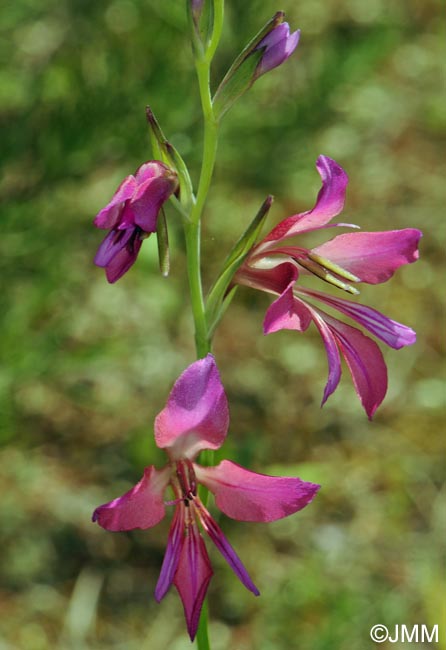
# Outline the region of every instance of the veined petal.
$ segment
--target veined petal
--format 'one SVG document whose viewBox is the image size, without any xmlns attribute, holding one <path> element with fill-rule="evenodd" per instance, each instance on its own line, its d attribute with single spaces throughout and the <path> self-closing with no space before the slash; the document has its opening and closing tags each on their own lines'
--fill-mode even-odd
<svg viewBox="0 0 446 650">
<path fill-rule="evenodd" d="M 187 627 L 192 642 L 195 637 L 197 630 L 202 606 L 213 572 L 204 542 L 194 521 L 189 526 L 183 541 L 176 573 L 174 578 L 174 582 L 183 604 Z"/>
<path fill-rule="evenodd" d="M 216 467 L 203 467 L 195 465 L 195 471 L 198 481 L 207 487 L 215 496 L 215 503 L 222 512 L 231 518 L 243 521 L 270 522 L 290 515 L 302 509 L 313 499 L 320 486 L 315 484 L 303 481 L 299 478 L 277 477 L 252 472 L 228 460 L 224 460 Z"/>
<path fill-rule="evenodd" d="M 384 398 L 387 390 L 387 368 L 380 350 L 376 343 L 357 329 L 324 314 L 323 317 L 333 333 L 344 357 L 352 377 L 355 389 L 370 420 Z"/>
<path fill-rule="evenodd" d="M 111 200 L 96 216 L 94 220 L 94 224 L 96 227 L 106 229 L 113 228 L 118 225 L 124 202 L 132 197 L 133 193 L 137 186 L 135 178 L 131 175 L 124 179 L 116 191 Z"/>
<path fill-rule="evenodd" d="M 114 283 L 124 275 L 135 262 L 142 244 L 142 240 L 139 236 L 138 232 L 133 231 L 133 237 L 128 242 L 113 258 L 107 265 L 105 270 L 107 279 L 109 283 Z"/>
<path fill-rule="evenodd" d="M 336 339 L 332 332 L 330 327 L 326 324 L 324 320 L 316 310 L 311 309 L 314 322 L 323 340 L 327 356 L 328 366 L 328 375 L 327 382 L 325 386 L 321 405 L 322 407 L 328 398 L 338 386 L 342 372 L 340 355 Z"/>
<path fill-rule="evenodd" d="M 156 470 L 153 465 L 144 469 L 144 475 L 140 482 L 122 496 L 95 509 L 92 520 L 104 528 L 111 531 L 123 531 L 138 528 L 145 529 L 155 526 L 165 515 L 165 506 L 163 500 L 163 494 L 169 482 L 171 469 L 167 467 L 162 470 Z"/>
<path fill-rule="evenodd" d="M 290 260 L 286 261 L 281 260 L 277 265 L 274 264 L 267 268 L 258 267 L 251 267 L 248 263 L 244 263 L 234 276 L 234 282 L 246 286 L 274 294 L 282 294 L 290 284 L 295 283 L 299 275 L 299 271 L 295 263 Z"/>
<path fill-rule="evenodd" d="M 117 254 L 128 244 L 134 233 L 134 229 L 120 230 L 114 229 L 109 232 L 101 243 L 94 259 L 95 264 L 100 267 L 106 267 Z"/>
<path fill-rule="evenodd" d="M 291 282 L 279 298 L 274 301 L 267 310 L 265 316 L 263 326 L 264 334 L 269 334 L 284 329 L 303 331 L 307 329 L 312 319 L 312 315 L 308 307 L 301 301 L 296 300 L 293 294 L 293 288 L 294 282 Z"/>
<path fill-rule="evenodd" d="M 401 265 L 412 263 L 418 259 L 418 244 L 422 234 L 418 229 L 404 229 L 400 230 L 377 232 L 359 232 L 342 234 L 323 244 L 313 249 L 314 253 L 326 258 L 360 278 L 363 282 L 375 284 L 387 281 Z"/>
<path fill-rule="evenodd" d="M 213 356 L 209 353 L 204 359 L 200 359 L 189 366 L 176 381 L 167 401 L 167 405 L 155 419 L 155 436 L 156 444 L 161 448 L 166 448 L 171 459 L 187 458 L 192 459 L 203 449 L 218 449 L 224 441 L 228 429 L 229 421 L 229 414 L 227 400 L 217 367 Z"/>
<path fill-rule="evenodd" d="M 392 348 L 398 349 L 416 342 L 416 333 L 410 328 L 402 324 L 387 317 L 378 311 L 365 305 L 338 298 L 318 291 L 299 288 L 297 290 L 299 294 L 314 298 L 319 300 L 350 317 L 361 325 Z"/>
<path fill-rule="evenodd" d="M 325 226 L 332 218 L 340 213 L 344 207 L 345 193 L 348 182 L 348 177 L 345 171 L 334 160 L 322 155 L 317 159 L 316 166 L 322 180 L 322 187 L 319 192 L 315 206 L 312 210 L 289 217 L 278 224 L 262 241 L 259 248 L 263 248 L 263 244 L 284 239 L 300 233 L 311 231 Z"/>
<path fill-rule="evenodd" d="M 175 573 L 177 569 L 182 546 L 184 539 L 185 514 L 184 510 L 185 506 L 180 503 L 175 510 L 174 516 L 171 523 L 166 550 L 163 560 L 159 578 L 155 590 L 155 599 L 160 602 L 169 589 L 174 579 Z"/>
<path fill-rule="evenodd" d="M 242 562 L 218 525 L 201 502 L 196 503 L 196 512 L 204 529 L 237 576 L 245 587 L 257 596 L 261 593 L 256 588 Z"/>
</svg>

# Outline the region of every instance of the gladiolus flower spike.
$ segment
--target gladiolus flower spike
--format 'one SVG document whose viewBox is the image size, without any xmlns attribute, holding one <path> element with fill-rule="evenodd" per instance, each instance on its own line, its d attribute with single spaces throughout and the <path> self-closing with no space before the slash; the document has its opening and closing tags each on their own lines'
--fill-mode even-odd
<svg viewBox="0 0 446 650">
<path fill-rule="evenodd" d="M 412 329 L 367 306 L 301 286 L 300 277 L 313 275 L 350 294 L 360 294 L 355 285 L 361 282 L 376 284 L 387 281 L 400 266 L 418 260 L 418 244 L 422 233 L 415 228 L 380 232 L 355 232 L 338 235 L 329 241 L 311 249 L 289 244 L 288 238 L 330 227 L 359 228 L 352 224 L 340 223 L 328 224 L 343 209 L 348 176 L 339 164 L 325 156 L 319 156 L 316 166 L 322 180 L 322 187 L 312 210 L 291 216 L 281 222 L 258 244 L 251 251 L 234 278 L 234 283 L 245 285 L 279 296 L 268 308 L 264 321 L 264 333 L 268 334 L 283 329 L 305 331 L 312 322 L 316 325 L 324 342 L 328 359 L 328 378 L 322 401 L 322 405 L 337 387 L 341 376 L 341 353 L 353 379 L 354 387 L 367 414 L 371 418 L 387 392 L 387 370 L 381 351 L 374 341 L 357 329 L 326 313 L 317 303 L 338 311 L 353 320 L 392 348 L 397 349 L 415 343 L 416 335 Z"/>
<path fill-rule="evenodd" d="M 164 408 L 155 419 L 155 439 L 158 447 L 166 450 L 169 461 L 161 471 L 152 466 L 147 467 L 140 482 L 124 495 L 95 509 L 93 520 L 109 531 L 123 531 L 138 528 L 145 529 L 154 526 L 164 518 L 166 506 L 175 506 L 165 555 L 155 593 L 158 603 L 174 583 L 182 601 L 188 630 L 191 640 L 195 637 L 203 602 L 213 571 L 198 524 L 206 532 L 245 587 L 256 595 L 260 594 L 238 556 L 196 493 L 199 482 L 214 494 L 216 506 L 229 517 L 242 521 L 270 522 L 290 515 L 305 507 L 314 497 L 320 486 L 297 478 L 269 476 L 252 472 L 228 460 L 224 460 L 215 467 L 203 467 L 193 461 L 203 449 L 215 450 L 223 444 L 229 426 L 229 417 L 227 400 L 213 356 L 209 354 L 204 358 L 190 365 L 176 381 Z M 170 484 L 175 499 L 164 502 L 163 494 Z"/>
<path fill-rule="evenodd" d="M 147 162 L 140 166 L 134 175 L 127 176 L 119 186 L 108 205 L 101 210 L 95 217 L 94 224 L 98 228 L 110 230 L 98 249 L 94 262 L 97 266 L 105 268 L 107 280 L 112 284 L 124 275 L 135 262 L 143 240 L 156 231 L 158 215 L 162 205 L 178 187 L 177 173 L 161 162 L 156 160 Z"/>
</svg>

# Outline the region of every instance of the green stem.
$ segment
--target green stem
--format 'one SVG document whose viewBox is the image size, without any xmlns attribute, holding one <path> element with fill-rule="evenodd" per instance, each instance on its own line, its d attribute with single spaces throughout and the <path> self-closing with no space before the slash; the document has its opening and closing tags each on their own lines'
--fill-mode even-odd
<svg viewBox="0 0 446 650">
<path fill-rule="evenodd" d="M 197 631 L 196 639 L 197 645 L 199 650 L 210 650 L 210 644 L 208 634 L 208 610 L 206 598 L 203 603 L 201 612 L 200 617 L 199 625 Z"/>
<path fill-rule="evenodd" d="M 195 331 L 195 342 L 197 358 L 203 358 L 211 350 L 212 336 L 208 328 L 205 305 L 203 295 L 200 264 L 201 252 L 200 224 L 203 210 L 209 190 L 215 164 L 218 138 L 218 124 L 214 114 L 210 86 L 210 66 L 220 38 L 223 24 L 224 0 L 214 0 L 214 22 L 212 36 L 204 57 L 195 61 L 204 123 L 203 154 L 199 182 L 195 201 L 192 205 L 189 218 L 184 220 L 188 274 L 191 302 Z M 207 603 L 205 599 L 202 607 L 196 639 L 198 650 L 210 650 L 210 646 L 208 634 L 208 620 Z M 213 451 L 205 450 L 200 457 L 200 462 L 205 465 L 213 464 Z M 199 495 L 204 505 L 207 505 L 209 493 L 205 486 L 200 486 Z"/>
<path fill-rule="evenodd" d="M 211 343 L 208 333 L 202 287 L 200 265 L 200 222 L 190 222 L 185 224 L 185 232 L 187 263 L 191 304 L 195 330 L 195 342 L 197 358 L 203 358 L 211 350 Z"/>
</svg>

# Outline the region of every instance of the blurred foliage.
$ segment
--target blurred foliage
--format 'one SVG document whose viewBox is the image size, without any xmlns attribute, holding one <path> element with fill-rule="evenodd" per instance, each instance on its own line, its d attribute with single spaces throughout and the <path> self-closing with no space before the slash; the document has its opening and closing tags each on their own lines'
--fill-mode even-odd
<svg viewBox="0 0 446 650">
<path fill-rule="evenodd" d="M 370 646 L 369 631 L 373 624 L 440 624 L 440 604 L 445 585 L 440 572 L 444 525 L 444 390 L 441 353 L 442 285 L 438 280 L 446 240 L 440 217 L 445 185 L 441 167 L 446 116 L 442 95 L 439 4 L 431 0 L 284 0 L 279 8 L 272 0 L 228 1 L 225 32 L 215 65 L 215 85 L 248 38 L 278 9 L 284 9 L 291 26 L 303 30 L 297 53 L 281 68 L 262 78 L 224 120 L 217 170 L 204 225 L 205 283 L 210 284 L 226 252 L 269 192 L 276 196 L 269 223 L 312 206 L 320 183 L 313 164 L 321 152 L 338 160 L 351 175 L 344 219 L 371 230 L 420 226 L 424 231 L 420 262 L 403 270 L 387 285 L 364 288 L 362 300 L 418 330 L 419 340 L 414 348 L 387 352 L 391 389 L 373 423 L 366 420 L 347 377 L 322 411 L 318 408 L 326 373 L 326 358 L 317 334 L 285 332 L 262 338 L 260 324 L 269 298 L 241 288 L 216 337 L 215 351 L 231 404 L 232 430 L 222 454 L 258 471 L 289 473 L 324 485 L 312 507 L 293 517 L 267 526 L 222 520 L 222 524 L 262 593 L 258 600 L 244 590 L 213 548 L 210 553 L 217 573 L 210 586 L 213 648 L 241 650 L 361 650 Z M 153 420 L 177 375 L 193 358 L 191 317 L 185 303 L 185 259 L 180 225 L 173 209 L 168 215 L 172 245 L 172 275 L 167 281 L 158 275 L 155 238 L 145 243 L 135 268 L 114 287 L 91 262 L 102 235 L 90 223 L 124 176 L 151 157 L 143 107 L 150 102 L 165 131 L 186 158 L 196 181 L 201 151 L 201 122 L 183 2 L 147 0 L 18 0 L 2 7 L 0 48 L 5 64 L 0 73 L 2 238 L 1 259 L 2 366 L 0 372 L 1 551 L 1 650 L 189 649 L 179 598 L 172 592 L 159 607 L 152 598 L 168 530 L 168 521 L 150 531 L 110 535 L 89 522 L 93 507 L 122 493 L 138 479 L 145 464 L 164 462 L 151 437 Z"/>
</svg>

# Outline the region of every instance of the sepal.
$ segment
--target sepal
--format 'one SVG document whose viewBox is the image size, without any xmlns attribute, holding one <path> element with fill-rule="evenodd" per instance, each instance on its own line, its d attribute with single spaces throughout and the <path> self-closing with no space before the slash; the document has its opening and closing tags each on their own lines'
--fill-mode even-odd
<svg viewBox="0 0 446 650">
<path fill-rule="evenodd" d="M 228 292 L 232 279 L 239 268 L 243 263 L 254 245 L 259 235 L 274 199 L 273 195 L 269 195 L 264 202 L 256 215 L 232 249 L 223 265 L 223 269 L 210 290 L 206 303 L 206 315 L 211 332 L 214 327 L 218 323 L 233 296 L 234 291 Z M 225 305 L 224 309 L 221 308 Z"/>
<path fill-rule="evenodd" d="M 264 39 L 279 25 L 283 22 L 285 12 L 279 11 L 271 18 L 245 47 L 233 63 L 218 87 L 213 99 L 214 113 L 217 120 L 221 119 L 225 113 L 229 110 L 238 98 L 251 87 L 255 80 L 260 76 L 259 65 L 263 57 L 264 51 L 264 47 L 259 47 Z"/>
<path fill-rule="evenodd" d="M 208 47 L 212 37 L 214 24 L 214 4 L 213 0 L 187 0 L 187 11 L 189 24 L 194 55 L 199 59 L 203 57 Z"/>
<path fill-rule="evenodd" d="M 150 136 L 151 144 L 154 154 L 164 162 L 175 170 L 178 176 L 179 182 L 179 199 L 182 205 L 187 207 L 193 203 L 194 199 L 192 183 L 188 169 L 183 159 L 175 147 L 166 138 L 151 108 L 147 105 L 146 110 L 146 115 L 150 130 Z"/>
</svg>

